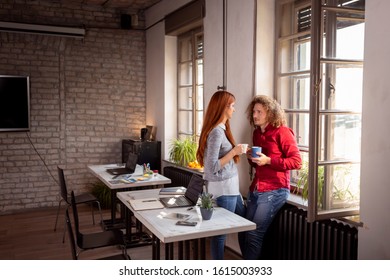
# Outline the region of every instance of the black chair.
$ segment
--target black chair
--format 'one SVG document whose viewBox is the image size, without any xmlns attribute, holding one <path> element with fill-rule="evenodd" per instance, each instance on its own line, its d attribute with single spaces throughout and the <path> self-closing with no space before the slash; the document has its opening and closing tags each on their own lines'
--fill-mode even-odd
<svg viewBox="0 0 390 280">
<path fill-rule="evenodd" d="M 64 201 L 67 205 L 66 209 L 68 209 L 71 204 L 67 189 L 63 168 L 57 167 L 60 187 L 61 194 L 61 198 L 59 202 L 56 219 L 54 231 L 56 231 L 57 223 L 62 201 Z M 103 218 L 100 203 L 98 199 L 93 194 L 89 193 L 82 193 L 75 196 L 75 203 L 78 204 L 84 203 L 91 204 L 93 224 L 95 224 L 94 212 L 93 203 L 96 203 L 98 207 L 100 214 L 101 218 L 101 222 L 103 222 Z M 63 239 L 63 244 L 65 240 L 65 228 L 64 226 Z"/>
<path fill-rule="evenodd" d="M 69 216 L 68 209 L 66 209 L 65 217 L 68 230 L 72 253 L 73 259 L 77 260 L 79 255 L 82 251 L 117 245 L 122 248 L 122 252 L 123 253 L 99 259 L 106 260 L 126 260 L 130 259 L 127 253 L 126 248 L 126 244 L 123 233 L 120 229 L 113 229 L 105 231 L 96 232 L 92 233 L 84 233 L 80 232 L 79 220 L 77 206 L 75 200 L 74 192 L 72 190 L 71 195 L 71 203 L 74 220 L 76 241 L 75 240 L 73 231 Z M 77 253 L 76 244 L 80 251 Z"/>
</svg>

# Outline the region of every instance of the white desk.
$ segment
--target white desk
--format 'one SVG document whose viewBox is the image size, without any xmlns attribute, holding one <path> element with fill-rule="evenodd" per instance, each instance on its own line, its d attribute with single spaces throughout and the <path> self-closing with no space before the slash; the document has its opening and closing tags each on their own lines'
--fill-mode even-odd
<svg viewBox="0 0 390 280">
<path fill-rule="evenodd" d="M 150 210 L 134 211 L 128 201 L 130 199 L 137 199 L 158 197 L 159 189 L 146 190 L 116 193 L 119 199 L 148 230 L 163 243 L 171 243 L 204 238 L 217 235 L 233 233 L 256 229 L 256 224 L 225 209 L 219 207 L 215 208 L 212 218 L 206 221 L 202 221 L 197 206 L 188 212 L 187 207 L 173 208 L 167 208 Z M 190 214 L 189 220 L 198 222 L 197 226 L 194 227 L 174 225 L 178 220 L 163 218 L 163 216 L 171 212 Z M 153 257 L 159 258 L 153 254 Z"/>
<path fill-rule="evenodd" d="M 133 183 L 128 183 L 116 182 L 120 181 L 121 176 L 116 177 L 106 171 L 106 169 L 111 168 L 118 168 L 118 164 L 107 164 L 105 165 L 92 165 L 88 166 L 89 171 L 95 176 L 101 180 L 104 184 L 110 188 L 111 192 L 111 225 L 115 225 L 115 219 L 116 207 L 115 203 L 117 198 L 116 195 L 117 192 L 128 191 L 132 189 L 136 190 L 143 187 L 148 187 L 159 186 L 172 183 L 170 179 L 160 174 L 154 177 L 154 175 L 151 179 L 143 181 L 137 181 Z M 141 165 L 137 165 L 134 173 L 134 176 L 143 174 L 143 168 Z"/>
</svg>

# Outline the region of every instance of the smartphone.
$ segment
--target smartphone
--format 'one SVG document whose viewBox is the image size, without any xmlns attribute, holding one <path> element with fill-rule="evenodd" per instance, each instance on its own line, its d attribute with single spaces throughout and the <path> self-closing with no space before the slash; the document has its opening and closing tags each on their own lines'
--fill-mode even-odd
<svg viewBox="0 0 390 280">
<path fill-rule="evenodd" d="M 176 225 L 187 226 L 196 226 L 197 224 L 197 222 L 183 221 L 177 221 Z"/>
</svg>

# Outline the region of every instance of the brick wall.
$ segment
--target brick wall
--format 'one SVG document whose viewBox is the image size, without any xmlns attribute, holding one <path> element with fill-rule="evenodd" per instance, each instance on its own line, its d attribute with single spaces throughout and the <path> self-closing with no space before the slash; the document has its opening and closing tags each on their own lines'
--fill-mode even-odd
<svg viewBox="0 0 390 280">
<path fill-rule="evenodd" d="M 68 181 L 68 188 L 78 191 L 88 190 L 89 184 L 97 179 L 88 173 L 87 165 L 121 161 L 121 139 L 139 137 L 139 129 L 145 126 L 145 32 L 140 30 L 120 30 L 120 14 L 124 12 L 90 6 L 61 5 L 57 2 L 43 1 L 16 1 L 2 0 L 0 4 L 0 17 L 2 21 L 10 21 L 59 25 L 86 26 L 86 35 L 84 39 L 80 39 L 52 36 L 0 32 L 0 74 L 13 75 L 29 75 L 31 90 L 31 132 L 0 132 L 0 215 L 31 208 L 57 206 L 59 198 L 59 190 L 56 166 L 63 165 Z"/>
</svg>

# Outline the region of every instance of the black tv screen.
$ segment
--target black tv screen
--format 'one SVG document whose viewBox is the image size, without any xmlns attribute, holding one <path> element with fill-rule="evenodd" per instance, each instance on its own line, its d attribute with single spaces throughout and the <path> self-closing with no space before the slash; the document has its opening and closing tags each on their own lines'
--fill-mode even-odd
<svg viewBox="0 0 390 280">
<path fill-rule="evenodd" d="M 29 76 L 20 76 L 0 75 L 0 132 L 11 131 L 29 131 L 30 127 L 30 93 Z"/>
</svg>

